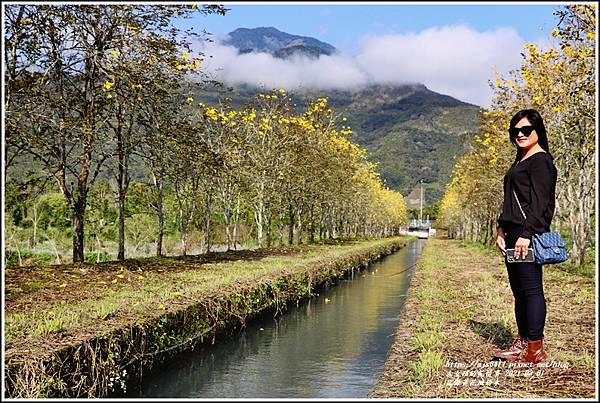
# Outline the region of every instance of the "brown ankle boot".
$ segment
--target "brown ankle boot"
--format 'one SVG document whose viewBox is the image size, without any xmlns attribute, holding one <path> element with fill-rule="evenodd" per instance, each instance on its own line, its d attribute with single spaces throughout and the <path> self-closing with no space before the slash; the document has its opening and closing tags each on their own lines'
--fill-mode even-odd
<svg viewBox="0 0 600 403">
<path fill-rule="evenodd" d="M 543 341 L 541 338 L 540 340 L 528 341 L 526 351 L 515 361 L 521 363 L 531 363 L 536 364 L 547 360 L 547 355 L 544 350 L 543 345 Z"/>
<path fill-rule="evenodd" d="M 519 356 L 526 352 L 527 348 L 527 341 L 521 338 L 520 334 L 519 336 L 515 337 L 512 344 L 510 348 L 505 350 L 497 349 L 494 352 L 494 357 L 508 360 L 509 361 L 513 361 L 519 358 Z"/>
</svg>

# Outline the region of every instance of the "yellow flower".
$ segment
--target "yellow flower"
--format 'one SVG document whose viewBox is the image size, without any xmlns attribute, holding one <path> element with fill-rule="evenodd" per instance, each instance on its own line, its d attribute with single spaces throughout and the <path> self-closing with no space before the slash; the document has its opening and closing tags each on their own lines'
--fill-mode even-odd
<svg viewBox="0 0 600 403">
<path fill-rule="evenodd" d="M 195 60 L 190 63 L 189 64 L 189 68 L 194 69 L 198 68 L 201 64 L 202 60 L 200 59 L 193 59 Z"/>
<path fill-rule="evenodd" d="M 182 56 L 184 60 L 189 60 L 190 56 L 190 53 L 187 51 L 183 51 L 183 52 Z"/>
<path fill-rule="evenodd" d="M 187 102 L 188 104 L 192 104 L 193 102 L 193 98 L 192 96 L 188 96 L 187 98 Z"/>
<path fill-rule="evenodd" d="M 114 85 L 114 82 L 106 81 L 102 86 L 103 90 L 108 91 L 106 90 L 110 90 Z"/>
<path fill-rule="evenodd" d="M 553 37 L 557 37 L 559 34 L 559 30 L 557 28 L 553 28 L 555 29 L 552 29 L 551 33 Z"/>
<path fill-rule="evenodd" d="M 165 307 L 164 304 L 161 303 L 158 307 L 159 309 L 163 309 L 164 311 Z"/>
<path fill-rule="evenodd" d="M 111 54 L 115 56 L 119 56 L 120 55 L 120 51 L 118 50 L 113 50 L 112 49 Z"/>
<path fill-rule="evenodd" d="M 111 99 L 113 97 L 112 94 L 108 94 L 106 97 L 107 99 Z"/>
<path fill-rule="evenodd" d="M 595 37 L 595 32 L 589 32 L 587 33 L 587 37 L 589 40 L 593 40 Z"/>
</svg>

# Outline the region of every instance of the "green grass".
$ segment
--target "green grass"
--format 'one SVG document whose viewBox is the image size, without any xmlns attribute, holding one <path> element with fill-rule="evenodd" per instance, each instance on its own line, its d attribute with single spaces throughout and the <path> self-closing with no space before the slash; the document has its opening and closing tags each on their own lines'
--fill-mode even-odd
<svg viewBox="0 0 600 403">
<path fill-rule="evenodd" d="M 551 386 L 525 385 L 522 379 L 503 377 L 500 385 L 490 390 L 462 388 L 448 388 L 443 363 L 448 357 L 466 364 L 475 360 L 488 361 L 494 348 L 508 346 L 517 331 L 514 314 L 514 302 L 503 260 L 497 250 L 478 243 L 434 238 L 427 242 L 412 282 L 401 331 L 393 348 L 395 354 L 386 365 L 384 373 L 373 394 L 379 398 L 478 398 L 489 397 L 554 397 L 559 393 L 569 396 L 591 396 L 594 383 L 593 371 L 595 367 L 593 318 L 595 299 L 595 283 L 593 279 L 566 271 L 561 265 L 548 265 L 544 267 L 544 294 L 549 302 L 545 331 L 548 353 L 551 360 L 569 362 L 572 368 L 568 373 L 551 380 Z"/>
<path fill-rule="evenodd" d="M 169 302 L 192 303 L 217 292 L 231 285 L 254 284 L 261 279 L 280 275 L 285 272 L 304 270 L 324 261 L 333 261 L 343 256 L 388 244 L 399 239 L 409 240 L 407 236 L 398 238 L 377 239 L 334 245 L 321 244 L 317 245 L 304 245 L 299 249 L 303 252 L 296 255 L 279 255 L 266 257 L 262 259 L 246 261 L 242 260 L 198 265 L 191 263 L 189 268 L 171 273 L 139 272 L 134 269 L 124 270 L 113 276 L 114 285 L 125 284 L 121 288 L 111 289 L 112 281 L 79 292 L 89 292 L 88 298 L 78 301 L 72 301 L 25 312 L 9 313 L 5 315 L 5 336 L 7 342 L 19 339 L 63 331 L 73 331 L 81 326 L 91 325 L 99 320 L 117 317 L 122 313 L 128 322 L 132 318 L 141 318 L 169 310 Z M 128 277 L 137 278 L 141 275 L 145 278 L 135 287 L 126 283 Z M 78 287 L 78 283 L 70 282 L 64 288 Z"/>
<path fill-rule="evenodd" d="M 436 334 L 427 332 L 429 333 L 417 334 L 411 341 L 408 347 L 409 351 L 413 351 L 420 352 L 431 349 L 434 349 L 442 345 L 442 339 Z"/>
<path fill-rule="evenodd" d="M 441 351 L 426 349 L 418 353 L 418 361 L 409 364 L 412 372 L 409 379 L 417 383 L 421 383 L 439 371 L 442 367 L 444 362 L 443 355 Z"/>
</svg>

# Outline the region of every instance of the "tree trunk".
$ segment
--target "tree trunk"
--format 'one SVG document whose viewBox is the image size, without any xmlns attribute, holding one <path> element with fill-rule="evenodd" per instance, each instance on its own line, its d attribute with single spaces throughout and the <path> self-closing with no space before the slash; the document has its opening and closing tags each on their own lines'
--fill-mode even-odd
<svg viewBox="0 0 600 403">
<path fill-rule="evenodd" d="M 96 263 L 100 263 L 100 250 L 101 246 L 100 239 L 96 233 L 96 248 L 97 254 Z"/>
<path fill-rule="evenodd" d="M 233 238 L 233 246 L 234 250 L 237 250 L 237 242 L 238 244 L 237 237 L 239 217 L 239 214 L 241 197 L 239 193 L 238 194 L 237 199 L 237 203 L 235 212 L 234 217 Z"/>
<path fill-rule="evenodd" d="M 335 238 L 334 218 L 334 213 L 333 209 L 330 209 L 328 213 L 328 238 L 331 239 Z"/>
<path fill-rule="evenodd" d="M 255 221 L 257 225 L 257 244 L 258 248 L 262 248 L 263 234 L 264 210 L 264 183 L 261 183 L 259 188 L 257 204 L 255 214 Z"/>
<path fill-rule="evenodd" d="M 156 210 L 158 218 L 158 230 L 156 246 L 156 256 L 162 256 L 162 250 L 164 230 L 164 225 L 163 202 L 163 192 L 162 183 L 155 178 L 155 186 L 157 194 L 157 199 Z"/>
<path fill-rule="evenodd" d="M 302 244 L 303 242 L 303 234 L 302 229 L 303 231 L 302 224 L 302 208 L 298 206 L 297 213 L 297 217 L 298 221 L 297 224 L 297 231 L 298 245 Z"/>
<path fill-rule="evenodd" d="M 206 197 L 206 207 L 204 235 L 204 251 L 209 254 L 211 245 L 210 242 L 211 220 L 212 210 L 212 195 L 210 191 L 208 191 Z"/>
<path fill-rule="evenodd" d="M 73 212 L 72 230 L 73 232 L 73 262 L 84 262 L 84 219 L 85 203 L 80 197 Z"/>
<path fill-rule="evenodd" d="M 117 139 L 117 149 L 116 151 L 118 160 L 117 181 L 119 212 L 118 247 L 118 253 L 117 260 L 125 260 L 125 198 L 129 182 L 128 175 L 128 161 L 125 140 L 123 130 L 123 125 L 121 119 L 121 109 L 119 106 L 118 113 L 118 123 L 115 132 Z"/>
<path fill-rule="evenodd" d="M 284 239 L 285 225 L 282 219 L 280 219 L 278 223 L 279 235 L 279 245 L 282 246 L 285 244 Z"/>
<path fill-rule="evenodd" d="M 183 256 L 187 256 L 188 242 L 188 232 L 187 228 L 183 228 L 185 229 L 182 229 L 181 239 L 182 245 L 182 254 Z"/>
<path fill-rule="evenodd" d="M 271 233 L 271 224 L 272 216 L 271 207 L 271 203 L 269 200 L 266 204 L 265 211 L 265 215 L 266 237 L 266 241 L 267 247 L 271 247 L 272 238 Z"/>
<path fill-rule="evenodd" d="M 232 239 L 230 227 L 231 221 L 231 199 L 229 196 L 225 195 L 225 191 L 223 191 L 224 209 L 223 213 L 225 222 L 226 242 L 226 249 L 228 252 L 231 248 Z"/>
<path fill-rule="evenodd" d="M 121 189 L 119 188 L 118 194 L 119 214 L 119 219 L 118 242 L 118 251 L 117 260 L 125 260 L 125 199 Z"/>
<path fill-rule="evenodd" d="M 37 244 L 37 230 L 39 219 L 38 209 L 38 205 L 36 201 L 34 201 L 32 207 L 33 212 L 32 210 L 33 215 L 32 219 L 33 229 L 33 236 L 32 240 L 31 245 L 32 248 L 36 246 Z"/>
<path fill-rule="evenodd" d="M 321 206 L 319 217 L 319 239 L 320 241 L 323 240 L 325 231 L 324 220 L 324 208 L 325 207 Z"/>
<path fill-rule="evenodd" d="M 310 209 L 310 218 L 309 237 L 309 242 L 314 244 L 315 240 L 315 232 L 314 213 L 314 204 L 311 204 Z"/>
<path fill-rule="evenodd" d="M 288 244 L 291 245 L 293 244 L 294 234 L 294 228 L 295 224 L 294 215 L 294 210 L 292 204 L 290 203 L 288 208 L 289 218 L 290 220 L 289 229 Z"/>
</svg>

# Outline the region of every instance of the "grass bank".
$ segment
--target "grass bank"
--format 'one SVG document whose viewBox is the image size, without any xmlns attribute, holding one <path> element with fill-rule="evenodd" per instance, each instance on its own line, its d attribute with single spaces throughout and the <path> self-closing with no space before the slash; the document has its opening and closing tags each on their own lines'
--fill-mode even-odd
<svg viewBox="0 0 600 403">
<path fill-rule="evenodd" d="M 333 282 L 348 272 L 366 267 L 369 263 L 406 245 L 410 237 L 327 243 L 264 250 L 232 252 L 179 258 L 153 258 L 94 264 L 77 264 L 23 268 L 10 268 L 5 271 L 6 302 L 5 311 L 5 387 L 9 397 L 102 397 L 140 378 L 142 370 L 148 370 L 173 355 L 207 341 L 214 341 L 218 335 L 244 325 L 252 317 L 272 310 L 276 315 L 289 304 L 311 296 L 316 288 Z"/>
<path fill-rule="evenodd" d="M 494 348 L 508 348 L 517 329 L 514 320 L 514 302 L 503 259 L 497 252 L 472 244 L 467 244 L 439 236 L 428 240 L 411 281 L 411 287 L 395 340 L 381 377 L 370 396 L 377 398 L 595 398 L 595 279 L 571 273 L 556 265 L 544 266 L 544 289 L 547 306 L 545 333 L 545 347 L 550 361 L 546 366 L 516 367 L 502 361 L 491 360 Z"/>
</svg>

